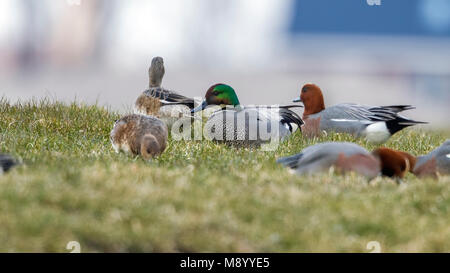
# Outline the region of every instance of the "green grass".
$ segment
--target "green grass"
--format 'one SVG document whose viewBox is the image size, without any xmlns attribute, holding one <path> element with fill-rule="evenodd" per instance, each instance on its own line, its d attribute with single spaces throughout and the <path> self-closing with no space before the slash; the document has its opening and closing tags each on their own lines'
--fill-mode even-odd
<svg viewBox="0 0 450 273">
<path fill-rule="evenodd" d="M 109 139 L 109 133 L 118 114 L 105 108 L 74 103 L 67 105 L 49 100 L 28 102 L 13 105 L 4 99 L 0 101 L 0 151 L 7 152 L 21 159 L 24 164 L 0 178 L 0 252 L 69 252 L 65 248 L 68 241 L 79 241 L 82 252 L 327 252 L 368 252 L 365 245 L 370 241 L 380 241 L 382 252 L 450 252 L 450 177 L 442 177 L 438 180 L 420 180 L 408 174 L 404 184 L 399 186 L 389 178 L 378 178 L 369 183 L 363 178 L 356 175 L 339 176 L 328 174 L 312 177 L 298 177 L 275 163 L 277 157 L 296 153 L 308 145 L 327 140 L 356 142 L 370 149 L 376 147 L 345 135 L 333 134 L 321 139 L 305 140 L 297 133 L 273 152 L 232 148 L 206 141 L 169 141 L 169 147 L 161 157 L 150 162 L 113 152 Z M 443 132 L 433 132 L 412 128 L 396 134 L 385 146 L 421 154 L 426 153 L 443 142 L 448 135 Z"/>
</svg>

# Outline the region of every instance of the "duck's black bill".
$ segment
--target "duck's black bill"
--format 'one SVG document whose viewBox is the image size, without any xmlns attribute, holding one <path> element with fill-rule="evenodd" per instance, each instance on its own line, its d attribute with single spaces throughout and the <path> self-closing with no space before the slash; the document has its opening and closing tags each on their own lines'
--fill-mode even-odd
<svg viewBox="0 0 450 273">
<path fill-rule="evenodd" d="M 302 101 L 300 97 L 293 99 L 293 102 L 302 102 Z"/>
<path fill-rule="evenodd" d="M 191 110 L 191 113 L 193 113 L 204 110 L 208 105 L 206 101 L 207 100 L 203 100 L 203 102 L 198 106 Z"/>
</svg>

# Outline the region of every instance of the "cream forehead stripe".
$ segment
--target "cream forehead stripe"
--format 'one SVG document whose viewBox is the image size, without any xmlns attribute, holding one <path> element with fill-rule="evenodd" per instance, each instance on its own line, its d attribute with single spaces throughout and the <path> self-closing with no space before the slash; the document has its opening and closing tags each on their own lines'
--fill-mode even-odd
<svg viewBox="0 0 450 273">
<path fill-rule="evenodd" d="M 410 169 L 410 162 L 408 158 L 403 159 L 405 160 L 406 166 L 405 172 L 408 172 Z"/>
</svg>

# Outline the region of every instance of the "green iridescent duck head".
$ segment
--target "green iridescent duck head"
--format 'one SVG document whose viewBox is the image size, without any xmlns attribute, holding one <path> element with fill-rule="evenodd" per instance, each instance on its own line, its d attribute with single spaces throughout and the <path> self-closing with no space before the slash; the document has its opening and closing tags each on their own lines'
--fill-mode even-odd
<svg viewBox="0 0 450 273">
<path fill-rule="evenodd" d="M 201 104 L 197 107 L 192 110 L 192 113 L 204 110 L 207 106 L 212 105 L 217 105 L 223 108 L 228 105 L 233 106 L 239 106 L 240 103 L 236 94 L 234 90 L 231 86 L 224 84 L 219 83 L 212 86 L 208 89 L 206 93 L 205 98 Z"/>
</svg>

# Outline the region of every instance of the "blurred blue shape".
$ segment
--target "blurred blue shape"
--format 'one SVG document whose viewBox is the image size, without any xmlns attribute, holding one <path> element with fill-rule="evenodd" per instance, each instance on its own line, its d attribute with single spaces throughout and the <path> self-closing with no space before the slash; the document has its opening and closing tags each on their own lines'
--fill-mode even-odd
<svg viewBox="0 0 450 273">
<path fill-rule="evenodd" d="M 450 0 L 421 0 L 419 6 L 420 14 L 425 26 L 431 31 L 435 33 L 444 33 L 450 29 Z"/>
<path fill-rule="evenodd" d="M 289 29 L 289 33 L 349 34 L 399 35 L 434 36 L 450 36 L 450 0 L 382 0 L 380 5 L 369 5 L 366 0 L 294 0 L 292 19 Z"/>
</svg>

